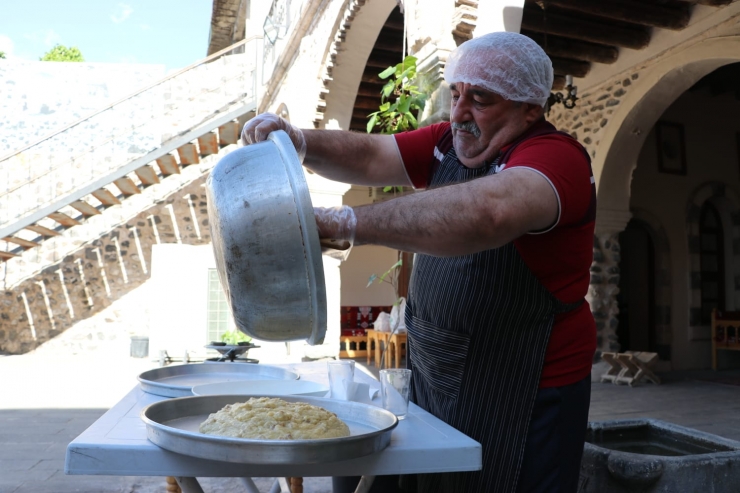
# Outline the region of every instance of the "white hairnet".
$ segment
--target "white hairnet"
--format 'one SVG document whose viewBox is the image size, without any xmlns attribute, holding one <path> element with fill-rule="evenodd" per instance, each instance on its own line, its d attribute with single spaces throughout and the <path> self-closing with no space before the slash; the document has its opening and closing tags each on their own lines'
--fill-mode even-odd
<svg viewBox="0 0 740 493">
<path fill-rule="evenodd" d="M 444 78 L 448 84 L 461 82 L 481 87 L 498 94 L 509 100 L 537 104 L 544 107 L 550 93 L 553 81 L 553 70 L 551 61 L 543 49 L 531 39 L 521 34 L 510 32 L 497 32 L 488 34 L 466 41 L 455 49 L 448 58 L 445 69 Z"/>
</svg>

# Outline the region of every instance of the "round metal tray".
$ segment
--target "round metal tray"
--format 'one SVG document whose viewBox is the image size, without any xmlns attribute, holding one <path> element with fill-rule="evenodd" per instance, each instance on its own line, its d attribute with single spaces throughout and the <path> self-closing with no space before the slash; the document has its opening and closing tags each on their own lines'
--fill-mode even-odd
<svg viewBox="0 0 740 493">
<path fill-rule="evenodd" d="M 383 450 L 390 443 L 391 433 L 399 422 L 394 414 L 382 408 L 360 403 L 305 396 L 274 396 L 290 402 L 305 402 L 325 409 L 334 413 L 349 426 L 351 437 L 310 440 L 257 440 L 222 437 L 202 434 L 198 430 L 199 426 L 210 414 L 218 411 L 226 405 L 249 400 L 245 395 L 219 395 L 178 398 L 154 403 L 142 410 L 141 417 L 146 426 L 148 439 L 155 444 L 170 451 L 200 458 L 237 463 L 256 464 L 300 465 L 341 461 L 361 457 Z"/>
<path fill-rule="evenodd" d="M 166 397 L 179 397 L 192 396 L 192 388 L 196 385 L 221 382 L 247 380 L 295 380 L 299 378 L 299 374 L 277 367 L 259 364 L 236 364 L 229 362 L 222 362 L 215 364 L 205 364 L 201 363 L 180 365 L 173 365 L 146 371 L 140 374 L 138 378 L 142 390 L 149 393 Z"/>
</svg>

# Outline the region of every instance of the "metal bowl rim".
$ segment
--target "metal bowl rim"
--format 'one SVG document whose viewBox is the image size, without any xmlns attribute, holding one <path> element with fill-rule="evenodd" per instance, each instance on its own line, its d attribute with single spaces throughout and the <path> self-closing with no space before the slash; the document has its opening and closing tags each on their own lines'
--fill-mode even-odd
<svg viewBox="0 0 740 493">
<path fill-rule="evenodd" d="M 140 411 L 140 417 L 145 424 L 158 428 L 164 428 L 172 435 L 185 438 L 196 438 L 212 444 L 235 445 L 265 445 L 281 447 L 292 447 L 296 445 L 308 447 L 325 444 L 330 441 L 334 443 L 346 443 L 366 439 L 383 434 L 392 430 L 398 425 L 399 419 L 392 413 L 385 409 L 367 404 L 351 401 L 341 401 L 321 397 L 270 395 L 266 394 L 258 396 L 247 396 L 250 398 L 269 397 L 282 399 L 289 398 L 294 401 L 310 403 L 315 400 L 341 402 L 379 411 L 393 418 L 392 424 L 385 428 L 360 435 L 336 438 L 283 440 L 251 439 L 218 436 L 192 432 L 168 426 L 157 422 L 148 417 L 147 413 L 150 409 L 176 401 L 191 400 L 203 400 L 217 396 L 191 396 L 172 398 L 154 403 L 147 406 Z M 224 394 L 217 397 L 223 397 L 236 398 L 235 402 L 244 401 L 244 395 L 236 394 Z"/>
</svg>

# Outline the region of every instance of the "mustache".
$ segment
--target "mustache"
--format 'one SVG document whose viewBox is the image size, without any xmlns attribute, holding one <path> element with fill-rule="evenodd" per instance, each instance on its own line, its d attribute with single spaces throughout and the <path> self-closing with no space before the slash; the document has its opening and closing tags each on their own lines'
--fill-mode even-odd
<svg viewBox="0 0 740 493">
<path fill-rule="evenodd" d="M 451 122 L 451 127 L 456 130 L 463 130 L 472 133 L 476 138 L 480 137 L 481 133 L 479 128 L 474 121 L 468 121 L 460 123 L 455 122 Z"/>
</svg>

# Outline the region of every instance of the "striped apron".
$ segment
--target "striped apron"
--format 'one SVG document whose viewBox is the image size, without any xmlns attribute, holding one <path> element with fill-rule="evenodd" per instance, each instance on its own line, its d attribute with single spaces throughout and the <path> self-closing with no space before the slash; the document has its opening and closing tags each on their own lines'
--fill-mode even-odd
<svg viewBox="0 0 740 493">
<path fill-rule="evenodd" d="M 555 314 L 576 309 L 582 302 L 565 304 L 557 300 L 539 281 L 525 263 L 512 242 L 502 247 L 469 255 L 447 258 L 416 254 L 405 315 L 408 334 L 408 364 L 412 371 L 411 399 L 419 406 L 482 444 L 483 471 L 419 475 L 416 480 L 419 493 L 481 492 L 514 493 L 519 476 L 529 424 Z M 432 175 L 429 189 L 497 173 L 499 163 L 504 163 L 519 141 L 490 165 L 475 169 L 466 168 L 459 162 L 452 148 Z"/>
</svg>

